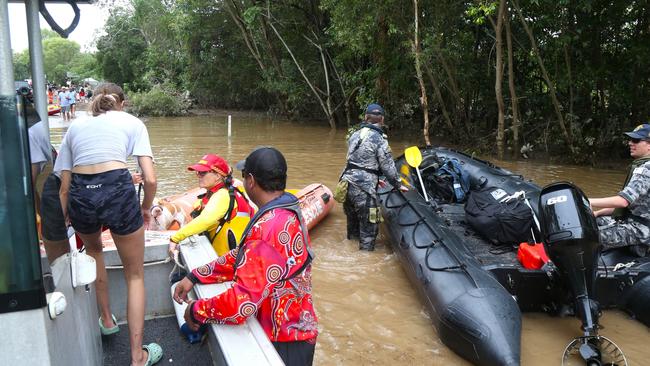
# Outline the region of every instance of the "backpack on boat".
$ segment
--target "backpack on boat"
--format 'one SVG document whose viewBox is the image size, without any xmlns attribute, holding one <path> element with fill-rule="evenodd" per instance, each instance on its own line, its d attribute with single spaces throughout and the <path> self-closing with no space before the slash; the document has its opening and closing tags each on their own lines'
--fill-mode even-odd
<svg viewBox="0 0 650 366">
<path fill-rule="evenodd" d="M 524 199 L 518 198 L 506 199 L 510 197 L 507 192 L 500 188 L 492 187 L 488 187 L 483 189 L 471 192 L 465 205 L 466 219 L 469 225 L 484 237 L 496 244 L 502 244 L 515 245 L 520 243 L 529 241 L 531 237 L 531 229 L 533 225 L 533 214 L 530 207 L 527 204 Z"/>
<path fill-rule="evenodd" d="M 453 159 L 437 158 L 438 162 L 433 165 L 435 169 L 433 173 L 426 176 L 428 191 L 435 197 L 442 201 L 451 203 L 456 202 L 460 203 L 465 201 L 470 188 L 470 182 L 468 173 L 463 168 L 457 159 Z"/>
</svg>

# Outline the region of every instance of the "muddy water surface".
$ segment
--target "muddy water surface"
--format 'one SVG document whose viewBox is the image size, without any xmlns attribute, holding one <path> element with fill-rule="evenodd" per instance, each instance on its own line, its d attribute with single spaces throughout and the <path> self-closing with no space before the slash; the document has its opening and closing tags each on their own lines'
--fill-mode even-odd
<svg viewBox="0 0 650 366">
<path fill-rule="evenodd" d="M 315 360 L 315 365 L 464 365 L 468 364 L 444 346 L 439 340 L 422 303 L 388 244 L 381 239 L 374 253 L 358 252 L 356 243 L 345 239 L 345 216 L 340 205 L 335 207 L 329 216 L 310 233 L 317 258 L 313 270 L 314 299 L 320 320 L 320 333 Z M 333 189 L 345 161 L 345 131 L 330 132 L 325 123 L 301 123 L 272 120 L 262 116 L 237 113 L 233 115 L 232 138 L 227 138 L 227 114 L 175 118 L 151 118 L 146 121 L 155 155 L 160 197 L 189 189 L 197 184 L 196 177 L 186 170 L 186 166 L 196 162 L 205 153 L 216 152 L 234 164 L 259 144 L 277 146 L 286 156 L 289 167 L 289 188 L 300 188 L 314 182 L 321 182 Z M 522 345 L 522 365 L 559 365 L 562 352 L 567 342 L 580 333 L 578 320 L 571 318 L 560 319 L 543 314 L 525 314 L 523 318 Z M 498 165 L 519 173 L 541 185 L 561 180 L 574 181 L 590 196 L 611 195 L 617 191 L 624 178 L 625 161 L 619 170 L 607 170 L 576 166 L 556 165 L 525 161 L 513 162 L 492 160 Z M 627 355 L 629 365 L 650 365 L 650 330 L 619 311 L 605 311 L 601 323 L 604 327 L 602 334 L 615 341 Z M 404 148 L 419 142 L 418 136 L 411 139 L 390 139 L 394 154 L 401 154 Z M 56 145 L 65 129 L 53 119 L 52 138 Z"/>
</svg>

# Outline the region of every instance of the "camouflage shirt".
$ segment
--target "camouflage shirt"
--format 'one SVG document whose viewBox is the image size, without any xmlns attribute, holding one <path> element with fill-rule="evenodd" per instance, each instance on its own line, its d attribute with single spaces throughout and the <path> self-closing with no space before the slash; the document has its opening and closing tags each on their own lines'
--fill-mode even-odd
<svg viewBox="0 0 650 366">
<path fill-rule="evenodd" d="M 348 139 L 347 165 L 343 173 L 341 178 L 358 187 L 369 194 L 375 195 L 379 176 L 384 175 L 389 183 L 394 187 L 399 187 L 400 183 L 399 178 L 387 140 L 387 136 L 381 132 L 377 126 L 363 123 L 359 130 L 355 131 Z"/>
<path fill-rule="evenodd" d="M 628 211 L 634 216 L 645 218 L 646 220 L 650 220 L 650 162 L 645 162 L 645 163 L 635 168 L 632 173 L 630 180 L 623 189 L 617 194 L 629 202 Z"/>
</svg>

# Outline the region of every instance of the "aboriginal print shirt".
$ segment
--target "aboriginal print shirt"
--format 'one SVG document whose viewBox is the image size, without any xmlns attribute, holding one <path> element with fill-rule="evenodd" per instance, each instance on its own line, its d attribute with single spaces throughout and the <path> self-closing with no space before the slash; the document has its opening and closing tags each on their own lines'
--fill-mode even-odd
<svg viewBox="0 0 650 366">
<path fill-rule="evenodd" d="M 268 211 L 259 218 L 247 235 L 244 244 L 213 261 L 192 271 L 200 283 L 216 283 L 233 280 L 233 286 L 223 293 L 212 298 L 198 300 L 193 304 L 192 313 L 195 319 L 201 323 L 236 324 L 242 323 L 249 317 L 255 315 L 271 341 L 276 342 L 306 341 L 315 342 L 317 335 L 317 319 L 312 301 L 311 264 L 307 265 L 303 271 L 289 279 L 285 280 L 299 270 L 308 257 L 309 238 L 304 238 L 295 212 L 281 208 L 276 208 Z M 235 269 L 238 250 L 244 250 L 239 263 Z"/>
</svg>

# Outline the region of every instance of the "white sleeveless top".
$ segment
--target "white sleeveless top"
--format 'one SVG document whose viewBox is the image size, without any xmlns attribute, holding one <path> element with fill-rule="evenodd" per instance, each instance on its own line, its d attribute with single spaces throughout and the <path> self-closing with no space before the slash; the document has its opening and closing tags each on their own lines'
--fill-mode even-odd
<svg viewBox="0 0 650 366">
<path fill-rule="evenodd" d="M 153 158 L 148 132 L 143 122 L 137 118 L 123 111 L 110 111 L 100 115 L 74 121 L 70 126 L 62 142 L 55 166 L 53 171 L 71 170 L 76 166 L 90 165 L 112 161 L 117 161 L 126 163 L 129 156 L 148 156 Z"/>
</svg>

